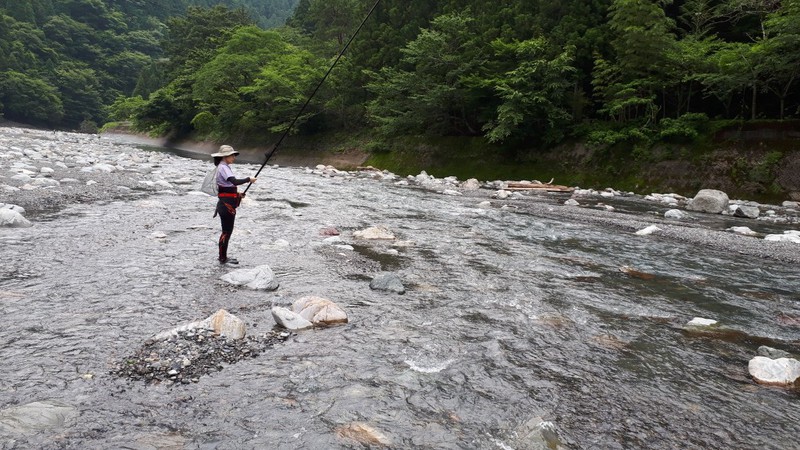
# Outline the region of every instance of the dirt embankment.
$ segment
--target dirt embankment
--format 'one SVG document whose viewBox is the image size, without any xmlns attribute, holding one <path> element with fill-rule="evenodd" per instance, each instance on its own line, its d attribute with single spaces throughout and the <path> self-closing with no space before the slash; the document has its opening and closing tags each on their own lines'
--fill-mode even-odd
<svg viewBox="0 0 800 450">
<path fill-rule="evenodd" d="M 369 157 L 369 153 L 356 147 L 349 147 L 322 140 L 315 140 L 292 137 L 285 141 L 269 159 L 269 163 L 285 166 L 315 166 L 319 164 L 330 165 L 344 170 L 353 169 L 364 164 Z M 103 132 L 103 138 L 111 139 L 116 141 L 156 147 L 165 147 L 173 149 L 182 156 L 202 159 L 217 151 L 220 145 L 225 144 L 231 145 L 240 152 L 239 161 L 247 163 L 259 164 L 264 162 L 267 154 L 271 152 L 277 139 L 261 145 L 245 144 L 235 141 L 218 143 L 187 138 L 182 139 L 154 138 L 145 135 L 118 131 Z"/>
</svg>

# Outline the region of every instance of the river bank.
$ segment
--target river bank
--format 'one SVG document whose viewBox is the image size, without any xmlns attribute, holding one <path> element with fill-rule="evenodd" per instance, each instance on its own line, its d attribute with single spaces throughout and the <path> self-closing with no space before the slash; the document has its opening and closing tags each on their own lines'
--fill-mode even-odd
<svg viewBox="0 0 800 450">
<path fill-rule="evenodd" d="M 576 141 L 547 151 L 521 151 L 490 145 L 481 138 L 400 136 L 388 142 L 366 132 L 289 136 L 270 162 L 290 166 L 332 165 L 343 171 L 369 165 L 404 176 L 426 172 L 437 177 L 456 176 L 462 179 L 473 178 L 488 180 L 555 179 L 556 183 L 598 189 L 610 187 L 645 194 L 653 192 L 674 192 L 688 197 L 704 188 L 723 190 L 733 196 L 768 203 L 780 203 L 785 200 L 800 201 L 800 134 L 793 123 L 765 123 L 744 128 L 738 125 L 725 127 L 691 144 L 659 144 L 647 149 L 632 150 L 632 145 L 619 144 L 611 147 L 594 147 Z M 190 138 L 174 141 L 124 134 L 124 128 L 104 134 L 116 139 L 169 147 L 192 153 L 210 154 L 219 144 Z M 279 136 L 263 136 L 264 144 L 254 144 L 252 138 L 236 138 L 232 141 L 247 162 L 260 164 Z"/>
</svg>

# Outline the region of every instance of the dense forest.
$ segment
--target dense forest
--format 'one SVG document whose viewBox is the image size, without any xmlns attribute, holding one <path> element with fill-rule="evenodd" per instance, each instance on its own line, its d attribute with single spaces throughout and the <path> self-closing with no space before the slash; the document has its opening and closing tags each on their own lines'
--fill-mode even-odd
<svg viewBox="0 0 800 450">
<path fill-rule="evenodd" d="M 297 0 L 230 0 L 222 2 L 203 0 L 0 0 L 0 112 L 7 119 L 39 126 L 91 129 L 108 118 L 108 106 L 119 98 L 134 95 L 148 96 L 150 92 L 169 81 L 163 77 L 169 62 L 165 57 L 165 48 L 169 48 L 170 32 L 176 31 L 175 17 L 183 17 L 196 11 L 220 3 L 227 5 L 224 15 L 235 22 L 221 22 L 215 26 L 237 26 L 243 23 L 270 26 L 283 25 L 295 8 Z"/>
<path fill-rule="evenodd" d="M 490 142 L 509 146 L 548 147 L 573 137 L 604 144 L 627 141 L 690 140 L 713 120 L 783 121 L 800 115 L 800 0 L 624 0 L 498 1 L 491 6 L 475 0 L 383 0 L 300 120 L 297 132 L 308 134 L 334 130 L 375 129 L 380 135 L 483 136 Z M 0 100 L 6 118 L 49 126 L 74 127 L 87 121 L 131 121 L 137 129 L 158 134 L 189 134 L 212 139 L 284 131 L 375 0 L 225 1 L 162 1 L 78 0 L 0 0 Z M 284 27 L 266 29 L 279 17 L 289 17 Z"/>
</svg>

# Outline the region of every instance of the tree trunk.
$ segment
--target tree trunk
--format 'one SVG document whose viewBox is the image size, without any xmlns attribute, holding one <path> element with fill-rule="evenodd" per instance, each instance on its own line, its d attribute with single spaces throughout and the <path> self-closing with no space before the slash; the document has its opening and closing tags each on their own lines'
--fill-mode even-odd
<svg viewBox="0 0 800 450">
<path fill-rule="evenodd" d="M 755 120 L 756 118 L 756 108 L 757 84 L 754 80 L 752 87 L 751 113 L 751 120 Z"/>
</svg>

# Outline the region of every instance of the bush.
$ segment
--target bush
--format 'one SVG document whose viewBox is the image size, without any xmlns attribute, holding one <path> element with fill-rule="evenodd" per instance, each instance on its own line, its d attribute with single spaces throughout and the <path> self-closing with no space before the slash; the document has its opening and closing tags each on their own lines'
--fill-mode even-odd
<svg viewBox="0 0 800 450">
<path fill-rule="evenodd" d="M 677 119 L 665 118 L 660 121 L 659 126 L 660 130 L 658 136 L 662 141 L 673 143 L 691 143 L 695 141 L 709 122 L 708 117 L 702 113 L 687 113 Z"/>
<path fill-rule="evenodd" d="M 82 121 L 79 126 L 79 132 L 83 133 L 94 134 L 98 133 L 98 127 L 97 123 L 92 120 L 87 118 Z"/>
</svg>

